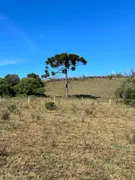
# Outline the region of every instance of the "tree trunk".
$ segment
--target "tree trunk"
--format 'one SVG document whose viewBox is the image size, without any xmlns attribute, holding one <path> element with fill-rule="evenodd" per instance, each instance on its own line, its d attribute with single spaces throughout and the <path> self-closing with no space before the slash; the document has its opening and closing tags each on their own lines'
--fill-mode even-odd
<svg viewBox="0 0 135 180">
<path fill-rule="evenodd" d="M 66 85 L 66 98 L 68 98 L 68 80 L 67 69 L 65 69 L 65 73 Z"/>
</svg>

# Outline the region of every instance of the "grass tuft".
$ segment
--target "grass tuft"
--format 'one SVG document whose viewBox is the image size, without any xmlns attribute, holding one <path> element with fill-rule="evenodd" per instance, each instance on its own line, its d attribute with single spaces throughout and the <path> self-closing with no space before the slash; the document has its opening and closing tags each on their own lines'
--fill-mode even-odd
<svg viewBox="0 0 135 180">
<path fill-rule="evenodd" d="M 1 119 L 4 120 L 10 120 L 10 114 L 8 110 L 6 109 L 2 111 L 1 115 Z"/>
</svg>

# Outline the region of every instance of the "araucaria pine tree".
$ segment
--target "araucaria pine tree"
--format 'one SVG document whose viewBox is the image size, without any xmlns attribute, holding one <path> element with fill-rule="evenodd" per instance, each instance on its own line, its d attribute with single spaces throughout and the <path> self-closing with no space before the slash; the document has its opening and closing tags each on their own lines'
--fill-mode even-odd
<svg viewBox="0 0 135 180">
<path fill-rule="evenodd" d="M 68 97 L 68 72 L 69 70 L 74 71 L 75 71 L 77 66 L 80 65 L 86 65 L 87 63 L 87 62 L 84 58 L 79 56 L 80 55 L 72 54 L 63 53 L 61 54 L 57 54 L 54 56 L 47 59 L 46 62 L 45 73 L 42 77 L 46 78 L 52 76 L 56 76 L 54 75 L 59 74 L 61 73 L 65 75 L 66 83 L 66 97 Z M 55 69 L 55 71 L 52 71 L 52 69 Z"/>
</svg>

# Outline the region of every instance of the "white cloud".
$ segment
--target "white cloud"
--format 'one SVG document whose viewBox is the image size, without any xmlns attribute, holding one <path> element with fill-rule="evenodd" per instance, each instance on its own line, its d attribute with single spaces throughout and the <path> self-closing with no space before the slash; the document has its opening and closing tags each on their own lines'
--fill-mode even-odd
<svg viewBox="0 0 135 180">
<path fill-rule="evenodd" d="M 11 65 L 18 63 L 14 60 L 0 60 L 0 66 Z"/>
<path fill-rule="evenodd" d="M 22 58 L 11 58 L 13 59 L 7 58 L 1 58 L 0 56 L 0 66 L 10 65 L 14 65 L 20 63 L 21 63 L 28 61 Z"/>
</svg>

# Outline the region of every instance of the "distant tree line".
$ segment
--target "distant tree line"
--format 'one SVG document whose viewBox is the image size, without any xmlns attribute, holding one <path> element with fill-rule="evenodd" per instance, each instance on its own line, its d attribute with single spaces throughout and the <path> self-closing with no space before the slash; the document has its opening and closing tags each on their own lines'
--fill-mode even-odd
<svg viewBox="0 0 135 180">
<path fill-rule="evenodd" d="M 127 76 L 120 73 L 116 74 L 112 74 L 104 76 L 84 76 L 84 75 L 81 77 L 69 77 L 68 80 L 71 81 L 75 81 L 87 79 L 106 79 L 121 78 L 127 78 Z M 49 79 L 46 80 L 50 82 L 55 81 L 62 81 L 67 79 L 64 78 L 51 78 Z"/>
<path fill-rule="evenodd" d="M 41 79 L 38 75 L 34 73 L 31 73 L 27 75 L 27 77 L 20 79 L 18 75 L 14 74 L 7 74 L 4 78 L 0 78 L 0 96 L 3 97 L 7 96 L 9 97 L 21 95 L 27 96 L 30 95 L 44 95 L 45 90 L 44 85 L 44 84 Z"/>
</svg>

